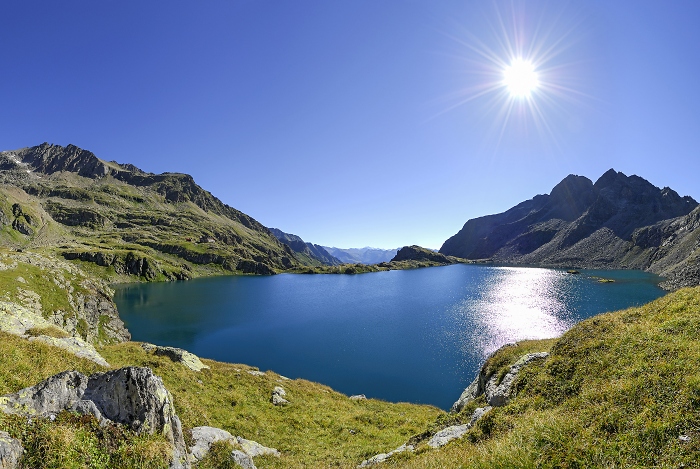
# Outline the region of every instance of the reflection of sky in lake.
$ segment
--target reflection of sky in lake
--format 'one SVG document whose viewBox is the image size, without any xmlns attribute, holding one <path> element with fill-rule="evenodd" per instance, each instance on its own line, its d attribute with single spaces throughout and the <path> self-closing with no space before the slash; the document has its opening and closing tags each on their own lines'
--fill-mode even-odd
<svg viewBox="0 0 700 469">
<path fill-rule="evenodd" d="M 573 324 L 573 316 L 567 308 L 567 297 L 570 293 L 571 287 L 570 276 L 560 271 L 536 268 L 496 267 L 490 276 L 483 280 L 472 296 L 465 297 L 453 307 L 454 320 L 463 326 L 459 329 L 463 349 L 485 355 L 508 343 L 526 339 L 538 339 L 558 336 Z"/>
</svg>

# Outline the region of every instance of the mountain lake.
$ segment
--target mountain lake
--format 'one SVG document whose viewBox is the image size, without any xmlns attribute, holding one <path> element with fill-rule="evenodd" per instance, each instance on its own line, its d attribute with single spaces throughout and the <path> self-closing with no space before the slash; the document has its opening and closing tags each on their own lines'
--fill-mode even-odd
<svg viewBox="0 0 700 469">
<path fill-rule="evenodd" d="M 626 270 L 607 271 L 581 270 L 579 276 L 555 269 L 469 265 L 450 266 L 349 275 L 284 274 L 272 276 L 229 276 L 205 278 L 184 282 L 115 285 L 115 298 L 120 314 L 133 336 L 133 340 L 183 348 L 205 358 L 250 365 L 287 376 L 320 382 L 348 395 L 365 394 L 368 398 L 431 404 L 447 410 L 475 376 L 487 355 L 508 342 L 559 336 L 578 321 L 600 313 L 644 304 L 665 294 L 657 285 L 661 278 L 648 273 Z M 612 279 L 613 283 L 600 283 L 596 277 Z"/>
</svg>

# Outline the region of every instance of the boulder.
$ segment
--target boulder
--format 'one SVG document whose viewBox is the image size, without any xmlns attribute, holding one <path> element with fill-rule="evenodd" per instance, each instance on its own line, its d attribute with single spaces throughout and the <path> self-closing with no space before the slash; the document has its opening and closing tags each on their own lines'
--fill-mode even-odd
<svg viewBox="0 0 700 469">
<path fill-rule="evenodd" d="M 272 390 L 271 402 L 276 406 L 281 406 L 285 405 L 289 403 L 289 401 L 285 399 L 286 392 L 281 386 L 277 386 Z"/>
<path fill-rule="evenodd" d="M 204 458 L 209 451 L 212 444 L 222 441 L 227 441 L 240 446 L 241 451 L 251 458 L 268 455 L 280 457 L 280 453 L 277 449 L 266 447 L 254 441 L 245 439 L 239 436 L 234 438 L 230 433 L 222 429 L 205 426 L 192 428 L 192 437 L 195 444 L 189 448 L 192 462 L 196 462 Z"/>
<path fill-rule="evenodd" d="M 0 430 L 0 469 L 14 469 L 19 467 L 19 461 L 21 458 L 24 450 L 20 441 L 11 437 L 8 433 Z"/>
<path fill-rule="evenodd" d="M 362 400 L 366 400 L 366 396 L 364 394 L 360 394 L 358 395 L 353 395 L 348 398 L 351 400 L 358 401 Z"/>
<path fill-rule="evenodd" d="M 206 426 L 202 426 L 198 427 L 192 428 L 192 438 L 195 444 L 188 449 L 193 459 L 192 462 L 196 462 L 204 458 L 209 451 L 212 444 L 222 441 L 229 441 L 233 443 L 236 441 L 230 433 L 222 429 Z"/>
<path fill-rule="evenodd" d="M 203 369 L 209 369 L 209 366 L 203 364 L 197 356 L 185 350 L 179 348 L 162 346 L 157 346 L 152 344 L 144 343 L 142 345 L 143 349 L 154 354 L 169 357 L 172 361 L 183 364 L 186 367 L 194 371 L 200 371 Z"/>
<path fill-rule="evenodd" d="M 162 380 L 148 368 L 128 367 L 103 373 L 97 373 L 88 377 L 76 371 L 68 371 L 57 374 L 34 386 L 23 389 L 16 393 L 0 397 L 0 410 L 6 413 L 33 416 L 51 417 L 64 410 L 94 415 L 102 424 L 112 422 L 126 425 L 138 433 L 162 433 L 173 447 L 173 468 L 189 467 L 179 418 L 176 416 L 171 395 L 164 386 Z"/>
</svg>

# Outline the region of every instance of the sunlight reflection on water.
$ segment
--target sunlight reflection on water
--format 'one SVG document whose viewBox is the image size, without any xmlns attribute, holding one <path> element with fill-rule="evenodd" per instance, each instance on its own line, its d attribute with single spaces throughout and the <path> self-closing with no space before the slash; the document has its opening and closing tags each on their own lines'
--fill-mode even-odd
<svg viewBox="0 0 700 469">
<path fill-rule="evenodd" d="M 540 339 L 558 336 L 572 326 L 574 322 L 573 314 L 567 310 L 566 296 L 570 293 L 569 276 L 563 272 L 537 268 L 495 267 L 494 275 L 481 285 L 474 296 L 463 300 L 454 307 L 453 313 L 457 322 L 462 324 L 460 341 L 463 350 L 485 356 L 507 343 L 528 339 Z"/>
</svg>

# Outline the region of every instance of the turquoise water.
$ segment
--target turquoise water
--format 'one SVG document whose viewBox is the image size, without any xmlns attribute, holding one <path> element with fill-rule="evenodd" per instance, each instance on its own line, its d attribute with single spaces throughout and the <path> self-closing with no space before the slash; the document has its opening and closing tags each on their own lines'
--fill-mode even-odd
<svg viewBox="0 0 700 469">
<path fill-rule="evenodd" d="M 572 275 L 559 270 L 537 268 L 456 265 L 441 267 L 351 275 L 297 275 L 217 277 L 185 282 L 119 285 L 114 298 L 134 340 L 184 348 L 200 356 L 228 362 L 243 363 L 285 375 L 324 383 L 345 394 L 361 394 L 391 401 L 429 403 L 447 410 L 477 373 L 482 360 L 491 352 L 507 342 L 558 336 L 582 318 L 651 301 L 664 293 L 657 285 L 659 277 L 636 271 L 581 271 L 581 275 Z M 615 279 L 615 283 L 599 284 L 593 276 Z"/>
</svg>

